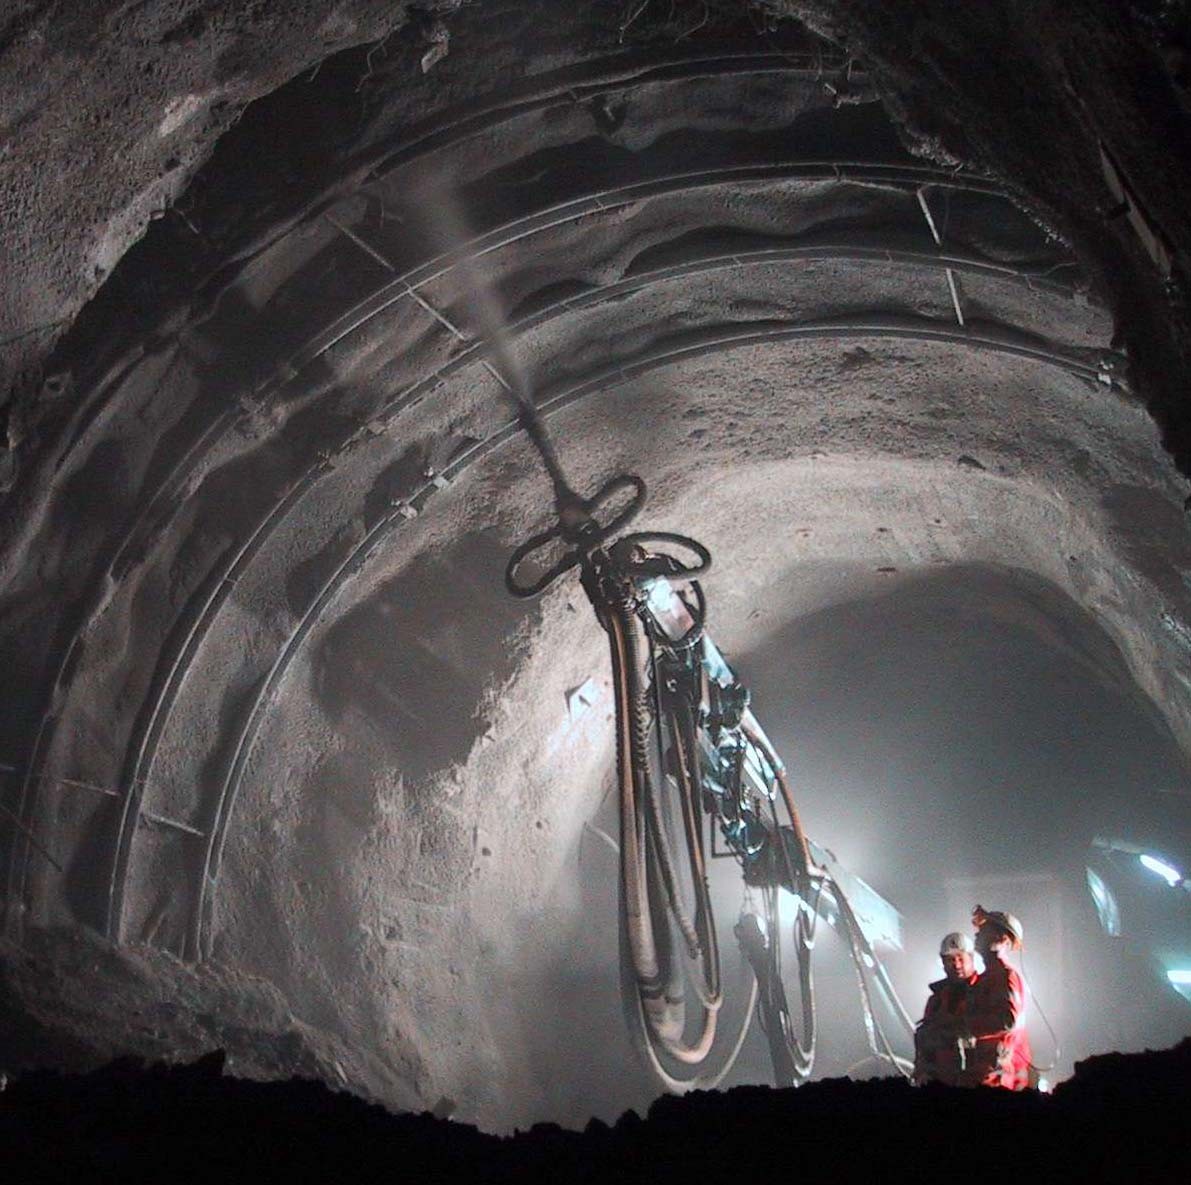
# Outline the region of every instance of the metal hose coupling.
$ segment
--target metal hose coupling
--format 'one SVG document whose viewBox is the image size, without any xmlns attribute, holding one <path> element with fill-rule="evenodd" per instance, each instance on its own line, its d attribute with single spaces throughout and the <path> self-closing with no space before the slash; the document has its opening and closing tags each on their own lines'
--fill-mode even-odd
<svg viewBox="0 0 1191 1185">
<path fill-rule="evenodd" d="M 631 522 L 644 506 L 647 494 L 645 482 L 638 475 L 622 474 L 607 481 L 591 499 L 585 499 L 568 489 L 557 495 L 556 502 L 557 520 L 553 526 L 531 537 L 515 549 L 505 570 L 505 586 L 511 595 L 518 598 L 531 598 L 539 595 L 568 571 L 586 561 L 594 551 Z M 532 558 L 538 559 L 538 565 L 547 565 L 537 578 L 526 582 L 519 579 L 518 569 Z M 598 513 L 614 505 L 618 495 L 629 494 L 628 501 L 604 524 L 600 523 Z M 560 558 L 550 564 L 551 545 L 563 543 L 565 550 Z"/>
</svg>

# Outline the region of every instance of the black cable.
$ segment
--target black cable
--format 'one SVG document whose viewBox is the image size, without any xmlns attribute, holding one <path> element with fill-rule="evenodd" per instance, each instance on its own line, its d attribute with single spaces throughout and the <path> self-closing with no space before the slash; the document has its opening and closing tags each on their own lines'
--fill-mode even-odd
<svg viewBox="0 0 1191 1185">
<path fill-rule="evenodd" d="M 1030 986 L 1024 963 L 1024 945 L 1019 952 L 1022 980 L 1030 997 L 1033 1001 L 1043 1022 L 1047 1029 L 1054 1047 L 1054 1053 L 1051 1063 L 1044 1065 L 1039 1065 L 1030 1060 L 1028 1064 L 1032 1070 L 1039 1074 L 1048 1073 L 1054 1070 L 1061 1058 L 1061 1044 L 1038 998 Z"/>
<path fill-rule="evenodd" d="M 818 905 L 822 892 L 821 884 L 808 922 L 803 893 L 809 877 L 809 868 L 796 873 L 782 831 L 775 796 L 768 798 L 773 828 L 769 842 L 777 845 L 777 855 L 771 858 L 773 876 L 763 891 L 768 924 L 772 932 L 769 968 L 770 978 L 778 985 L 770 991 L 771 1007 L 775 1008 L 786 1056 L 789 1060 L 792 1080 L 798 1082 L 807 1080 L 813 1068 L 816 1050 L 817 1012 L 814 996 L 813 969 L 811 961 L 818 919 Z M 791 890 L 799 902 L 794 928 L 800 997 L 803 1016 L 802 1037 L 795 1035 L 781 972 L 779 887 L 777 863 L 784 863 Z M 771 788 L 776 785 L 779 771 L 775 754 L 755 736 L 746 733 L 746 737 L 769 768 Z M 775 1075 L 780 1071 L 775 1061 Z"/>
<path fill-rule="evenodd" d="M 912 1032 L 913 1026 L 882 965 L 864 934 L 847 897 L 834 878 L 830 878 L 832 892 L 840 909 L 840 916 L 844 924 L 844 931 L 859 983 L 863 1015 L 871 1052 L 879 1059 L 888 1061 L 905 1077 L 911 1077 L 903 1065 L 906 1060 L 897 1055 L 890 1040 L 876 1017 L 871 993 L 865 973 L 864 954 L 868 956 L 878 985 L 904 1025 Z"/>
<path fill-rule="evenodd" d="M 688 916 L 680 897 L 675 865 L 656 781 L 647 770 L 642 770 L 642 783 L 655 834 L 655 851 L 671 914 L 683 937 L 692 960 L 697 959 L 701 952 L 701 944 L 694 924 Z M 666 777 L 664 755 L 663 718 L 661 704 L 661 693 L 656 662 L 656 648 L 647 637 L 653 680 L 654 719 L 659 759 L 659 776 L 663 781 Z"/>
</svg>

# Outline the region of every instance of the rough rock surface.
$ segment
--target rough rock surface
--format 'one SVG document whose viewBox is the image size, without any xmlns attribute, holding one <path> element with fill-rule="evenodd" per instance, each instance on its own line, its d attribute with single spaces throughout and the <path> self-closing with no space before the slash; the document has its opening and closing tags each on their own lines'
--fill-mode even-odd
<svg viewBox="0 0 1191 1185">
<path fill-rule="evenodd" d="M 458 0 L 433 0 L 419 5 L 375 0 L 290 0 L 270 4 L 186 0 L 73 7 L 28 0 L 6 3 L 0 28 L 0 221 L 6 280 L 0 300 L 0 381 L 6 388 L 34 386 L 41 360 L 153 220 L 176 212 L 179 199 L 222 135 L 240 118 L 246 105 L 342 49 L 381 41 L 405 25 L 416 6 L 421 29 L 431 29 L 434 14 L 458 8 Z"/>
<path fill-rule="evenodd" d="M 1119 339 L 1127 345 L 1137 383 L 1164 432 L 1164 441 L 1185 473 L 1191 463 L 1186 377 L 1191 359 L 1191 224 L 1186 197 L 1191 171 L 1191 104 L 1182 57 L 1164 56 L 1152 28 L 1138 18 L 1147 6 L 1100 0 L 1078 4 L 988 4 L 976 10 L 932 0 L 892 4 L 812 2 L 790 3 L 789 9 L 832 35 L 872 67 L 878 88 L 922 152 L 987 169 L 1004 179 L 1045 224 L 1072 244 L 1113 311 Z M 1101 146 L 1118 162 L 1150 224 L 1171 254 L 1169 275 L 1155 264 L 1106 183 Z M 1191 36 L 1185 4 L 1169 5 L 1170 20 L 1184 56 Z"/>
<path fill-rule="evenodd" d="M 1186 369 L 1187 261 L 1186 53 L 1185 6 L 1168 5 L 1159 22 L 1144 4 L 1031 5 L 1028 14 L 998 3 L 974 13 L 937 3 L 753 3 L 738 5 L 763 30 L 776 13 L 792 13 L 831 35 L 875 74 L 881 93 L 925 153 L 991 170 L 1016 189 L 1041 218 L 1074 243 L 1111 300 L 1154 410 L 1181 459 L 1179 363 Z M 370 42 L 380 56 L 413 11 L 416 60 L 431 69 L 450 36 L 442 17 L 460 6 L 459 0 L 407 4 L 297 2 L 254 6 L 166 2 L 62 19 L 54 4 L 12 3 L 0 36 L 0 107 L 5 113 L 0 199 L 8 275 L 0 321 L 4 385 L 23 397 L 42 382 L 41 361 L 153 217 L 188 217 L 180 197 L 221 136 L 250 102 L 341 49 Z M 1103 184 L 1097 141 L 1108 143 L 1175 257 L 1173 278 L 1165 290 L 1125 220 L 1104 221 L 1113 203 Z M 689 16 L 650 2 L 610 10 L 607 28 L 630 41 L 697 34 L 710 6 L 686 5 Z M 19 422 L 8 430 L 13 447 L 24 432 Z"/>
<path fill-rule="evenodd" d="M 344 1085 L 350 1080 L 359 1094 L 391 1103 L 404 1092 L 411 1105 L 416 1101 L 417 1062 L 410 1062 L 408 1083 L 393 1080 L 394 1058 L 382 1062 L 296 1020 L 277 988 L 267 982 L 211 961 L 196 966 L 185 964 L 157 948 L 126 946 L 117 948 L 84 931 L 35 931 L 21 946 L 0 942 L 0 1046 L 4 1048 L 3 1070 L 10 1075 L 46 1067 L 84 1073 L 125 1055 L 151 1060 L 186 1061 L 220 1048 L 229 1072 L 243 1078 L 272 1079 L 302 1076 Z"/>
</svg>

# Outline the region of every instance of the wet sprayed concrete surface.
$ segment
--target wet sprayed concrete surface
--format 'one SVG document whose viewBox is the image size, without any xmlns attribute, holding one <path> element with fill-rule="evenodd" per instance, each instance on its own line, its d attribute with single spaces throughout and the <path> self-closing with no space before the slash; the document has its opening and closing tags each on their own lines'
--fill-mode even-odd
<svg viewBox="0 0 1191 1185">
<path fill-rule="evenodd" d="M 40 958 L 62 985 L 99 984 L 54 1055 L 88 1064 L 118 1049 L 98 1038 L 107 1005 L 157 986 L 184 1014 L 125 1036 L 133 1052 L 191 1054 L 204 1028 L 254 1075 L 300 1068 L 395 1106 L 450 1105 L 487 1127 L 616 1111 L 650 1098 L 617 1014 L 613 866 L 605 834 L 612 751 L 606 644 L 577 585 L 566 582 L 529 606 L 506 598 L 500 578 L 510 548 L 547 521 L 548 486 L 477 343 L 497 307 L 576 487 L 590 491 L 615 472 L 640 472 L 650 485 L 648 526 L 692 533 L 712 549 L 712 632 L 764 676 L 765 656 L 836 606 L 877 604 L 950 572 L 996 583 L 973 622 L 1014 615 L 1078 653 L 1088 685 L 1109 687 L 1154 737 L 1154 775 L 1178 781 L 1191 722 L 1184 672 L 1191 635 L 1180 425 L 1170 388 L 1180 329 L 1177 282 L 1162 283 L 1131 229 L 1111 221 L 1098 244 L 1072 209 L 1104 202 L 1095 186 L 1058 208 L 1050 178 L 1029 206 L 1032 151 L 930 138 L 931 109 L 907 110 L 914 69 L 870 47 L 850 5 L 812 7 L 870 50 L 850 72 L 840 46 L 748 13 L 680 38 L 657 14 L 622 34 L 605 13 L 483 3 L 417 17 L 384 42 L 366 14 L 306 13 L 341 30 L 324 48 L 367 41 L 324 62 L 279 43 L 267 70 L 240 64 L 237 95 L 265 94 L 214 144 L 189 136 L 194 168 L 156 217 L 123 234 L 107 282 L 83 286 L 62 305 L 70 331 L 13 355 L 0 633 L 12 691 L 0 732 L 17 774 L 4 784 L 8 936 L 15 1008 Z M 77 927 L 116 946 L 93 965 L 72 953 Z M 1054 155 L 1080 184 L 1086 126 Z M 767 727 L 787 710 L 778 657 L 771 675 Z M 260 1005 L 251 1022 L 228 1011 L 229 982 Z M 38 19 L 29 17 L 5 53 L 34 54 Z M 56 257 L 91 258 L 64 234 Z"/>
</svg>

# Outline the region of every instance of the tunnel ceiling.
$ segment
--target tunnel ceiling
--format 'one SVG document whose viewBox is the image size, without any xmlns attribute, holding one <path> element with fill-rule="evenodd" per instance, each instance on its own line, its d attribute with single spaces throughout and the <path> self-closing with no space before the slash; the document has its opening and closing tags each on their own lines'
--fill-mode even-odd
<svg viewBox="0 0 1191 1185">
<path fill-rule="evenodd" d="M 489 290 L 575 484 L 587 491 L 622 470 L 647 477 L 650 525 L 695 533 L 716 554 L 715 631 L 731 651 L 747 651 L 823 605 L 880 593 L 928 569 L 968 563 L 1029 572 L 1093 616 L 1181 743 L 1189 739 L 1187 546 L 1183 514 L 1186 216 L 1184 95 L 1139 25 L 1110 5 L 1089 4 L 1077 24 L 1038 4 L 1027 28 L 1004 6 L 813 4 L 546 5 L 493 2 L 416 5 L 139 5 L 92 23 L 35 5 L 17 9 L 0 36 L 0 80 L 11 100 L 1 170 L 7 251 L 3 342 L 8 382 L 1 632 L 11 691 L 4 719 L 7 932 L 81 923 L 119 943 L 223 962 L 275 984 L 304 1023 L 393 1051 L 385 1065 L 352 1063 L 355 1085 L 401 1103 L 514 1070 L 483 985 L 571 908 L 566 863 L 605 789 L 601 638 L 575 589 L 561 587 L 528 608 L 503 598 L 499 576 L 510 547 L 546 520 L 549 490 L 485 352 Z M 1114 214 L 1107 158 L 1146 216 Z M 463 1015 L 489 1036 L 458 1053 L 446 1017 Z M 592 679 L 597 709 L 568 715 L 568 695 Z"/>
</svg>

